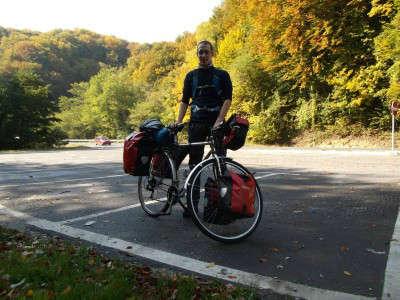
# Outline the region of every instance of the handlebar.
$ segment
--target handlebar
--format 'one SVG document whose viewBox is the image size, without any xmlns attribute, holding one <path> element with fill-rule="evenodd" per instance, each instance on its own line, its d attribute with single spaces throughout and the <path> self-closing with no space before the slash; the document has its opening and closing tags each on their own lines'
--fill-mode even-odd
<svg viewBox="0 0 400 300">
<path fill-rule="evenodd" d="M 182 131 L 186 124 L 187 123 L 177 123 L 179 124 L 173 123 L 175 124 L 171 124 L 166 127 L 174 134 L 176 134 L 181 131 Z"/>
</svg>

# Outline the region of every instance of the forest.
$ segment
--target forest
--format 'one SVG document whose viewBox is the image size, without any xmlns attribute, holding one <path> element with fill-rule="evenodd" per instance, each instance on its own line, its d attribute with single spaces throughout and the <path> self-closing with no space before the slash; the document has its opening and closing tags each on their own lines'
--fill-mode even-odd
<svg viewBox="0 0 400 300">
<path fill-rule="evenodd" d="M 146 118 L 156 117 L 167 123 L 176 120 L 185 74 L 197 66 L 196 45 L 199 40 L 207 39 L 214 44 L 216 51 L 214 65 L 229 71 L 233 85 L 233 98 L 230 113 L 237 112 L 247 117 L 250 122 L 249 141 L 262 144 L 289 144 L 291 140 L 305 132 L 323 131 L 343 135 L 359 134 L 366 130 L 379 132 L 390 131 L 391 119 L 388 107 L 392 101 L 400 99 L 400 0 L 333 0 L 329 1 L 305 0 L 225 0 L 214 10 L 211 18 L 198 26 L 194 33 L 184 32 L 173 41 L 142 44 L 131 42 L 81 29 L 71 30 L 56 30 L 44 33 L 0 27 L 0 149 L 35 147 L 52 147 L 65 138 L 93 138 L 98 135 L 105 135 L 111 138 L 123 138 Z"/>
</svg>

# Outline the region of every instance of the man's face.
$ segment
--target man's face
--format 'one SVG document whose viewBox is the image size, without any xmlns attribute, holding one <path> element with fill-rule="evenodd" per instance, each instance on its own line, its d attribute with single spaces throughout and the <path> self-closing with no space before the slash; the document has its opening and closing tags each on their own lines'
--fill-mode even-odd
<svg viewBox="0 0 400 300">
<path fill-rule="evenodd" d="M 199 64 L 202 66 L 209 66 L 212 62 L 212 51 L 210 45 L 206 43 L 201 43 L 203 44 L 200 44 L 197 50 L 197 54 L 199 59 Z"/>
</svg>

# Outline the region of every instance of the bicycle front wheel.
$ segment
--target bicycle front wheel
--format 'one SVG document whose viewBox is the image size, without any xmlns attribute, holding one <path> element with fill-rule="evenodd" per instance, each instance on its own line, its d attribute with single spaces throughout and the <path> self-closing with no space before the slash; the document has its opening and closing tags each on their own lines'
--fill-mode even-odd
<svg viewBox="0 0 400 300">
<path fill-rule="evenodd" d="M 138 179 L 138 194 L 141 205 L 146 214 L 152 217 L 157 217 L 161 215 L 164 215 L 169 212 L 171 206 L 177 194 L 176 188 L 174 183 L 176 182 L 176 174 L 173 160 L 172 159 L 167 152 L 161 151 L 153 154 L 150 162 L 149 175 L 147 176 L 140 176 Z"/>
<path fill-rule="evenodd" d="M 216 181 L 217 177 L 216 162 L 214 158 L 209 158 L 195 167 L 187 181 L 186 187 L 188 208 L 192 215 L 193 220 L 200 230 L 209 237 L 215 240 L 226 243 L 231 243 L 240 241 L 246 238 L 255 230 L 261 219 L 263 208 L 263 199 L 261 191 L 256 181 L 256 185 L 255 199 L 254 206 L 255 212 L 252 217 L 240 218 L 225 218 L 216 212 L 210 211 L 210 206 L 205 191 L 207 182 Z M 245 167 L 234 161 L 227 159 L 225 161 L 227 169 L 240 175 L 246 175 L 255 178 Z"/>
</svg>

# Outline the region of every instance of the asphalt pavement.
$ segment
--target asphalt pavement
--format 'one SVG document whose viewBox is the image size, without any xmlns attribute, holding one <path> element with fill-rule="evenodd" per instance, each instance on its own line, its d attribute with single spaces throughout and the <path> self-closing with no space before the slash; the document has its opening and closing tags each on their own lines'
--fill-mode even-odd
<svg viewBox="0 0 400 300">
<path fill-rule="evenodd" d="M 107 249 L 126 252 L 130 258 L 160 266 L 201 274 L 307 299 L 353 299 L 372 298 L 399 299 L 400 295 L 396 282 L 400 282 L 398 245 L 400 189 L 400 157 L 389 151 L 335 151 L 304 149 L 248 147 L 228 154 L 257 174 L 264 198 L 264 212 L 260 225 L 248 239 L 238 244 L 227 245 L 216 242 L 203 235 L 190 220 L 182 218 L 182 210 L 177 206 L 172 215 L 156 219 L 147 217 L 138 203 L 137 190 L 137 179 L 122 172 L 122 148 L 117 145 L 110 147 L 97 147 L 81 150 L 43 151 L 29 151 L 0 154 L 0 224 L 11 226 L 22 226 L 84 240 Z"/>
</svg>

